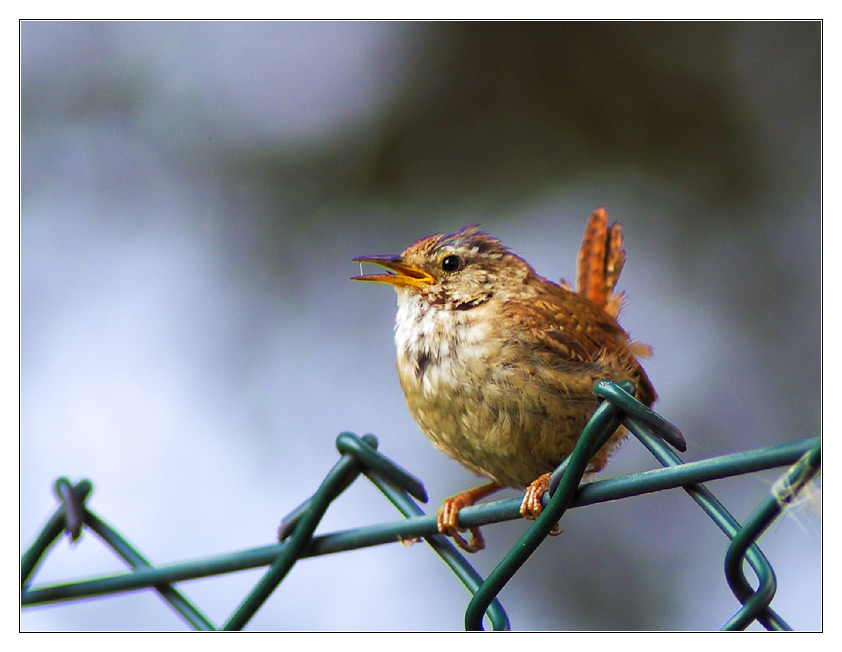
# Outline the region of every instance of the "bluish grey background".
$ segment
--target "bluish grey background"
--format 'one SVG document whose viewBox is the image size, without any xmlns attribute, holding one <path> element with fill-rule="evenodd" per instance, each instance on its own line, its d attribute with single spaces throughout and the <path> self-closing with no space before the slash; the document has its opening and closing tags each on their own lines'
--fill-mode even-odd
<svg viewBox="0 0 842 652">
<path fill-rule="evenodd" d="M 310 23 L 23 22 L 21 26 L 21 549 L 29 545 L 55 505 L 50 487 L 57 476 L 92 479 L 96 488 L 89 504 L 155 563 L 176 562 L 271 543 L 279 518 L 313 492 L 338 457 L 333 442 L 339 431 L 375 432 L 385 453 L 425 480 L 433 510 L 441 499 L 474 484 L 472 475 L 431 448 L 408 414 L 396 376 L 392 338 L 394 295 L 387 288 L 351 283 L 356 255 L 398 252 L 418 237 L 479 222 L 550 278 L 571 278 L 586 217 L 600 204 L 625 225 L 628 262 L 620 285 L 630 296 L 621 323 L 656 352 L 646 366 L 662 397 L 657 410 L 684 429 L 691 461 L 814 436 L 820 433 L 821 29 L 819 23 Z M 546 542 L 500 595 L 515 629 L 716 629 L 739 608 L 722 575 L 726 539 L 681 491 L 575 510 L 564 517 L 564 535 Z M 253 629 L 336 630 L 461 629 L 468 594 L 430 549 L 391 545 L 300 562 L 249 625 Z M 774 607 L 796 630 L 821 628 L 820 501 L 817 492 L 772 527 L 761 543 L 779 578 Z M 151 591 L 22 611 L 25 630 L 182 629 L 184 625 Z M 89 534 L 73 548 L 63 540 L 39 571 L 38 583 L 117 572 L 123 567 Z M 321 533 L 398 518 L 374 488 L 361 480 L 335 503 L 320 526 Z M 221 625 L 261 574 L 256 571 L 182 584 L 181 588 Z M 738 519 L 749 516 L 778 474 L 772 472 L 710 484 Z M 489 549 L 470 558 L 487 575 L 527 526 L 517 522 L 484 528 Z M 631 440 L 603 471 L 606 477 L 658 466 Z"/>
</svg>

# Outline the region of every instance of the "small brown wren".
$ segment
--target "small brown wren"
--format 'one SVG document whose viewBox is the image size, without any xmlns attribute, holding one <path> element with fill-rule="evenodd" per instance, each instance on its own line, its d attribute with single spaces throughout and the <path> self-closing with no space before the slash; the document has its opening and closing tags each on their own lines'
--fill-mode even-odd
<svg viewBox="0 0 842 652">
<path fill-rule="evenodd" d="M 541 498 L 548 488 L 550 473 L 570 454 L 599 402 L 592 391 L 598 379 L 631 380 L 636 386 L 636 398 L 649 407 L 656 401 L 656 392 L 637 358 L 650 354 L 647 346 L 632 341 L 616 321 L 624 295 L 613 292 L 625 259 L 622 230 L 618 222 L 608 228 L 606 211 L 602 207 L 591 215 L 579 255 L 577 290 L 564 283 L 557 284 L 538 275 L 527 262 L 473 225 L 451 235 L 435 234 L 415 242 L 399 256 L 362 256 L 354 261 L 379 264 L 390 272 L 353 277 L 357 280 L 392 284 L 396 291 L 398 307 L 395 330 L 398 374 L 410 411 L 434 446 L 490 482 L 445 500 L 438 514 L 438 531 L 453 537 L 464 550 L 475 551 L 485 547 L 479 528 L 471 528 L 470 542 L 459 535 L 458 510 L 504 487 L 527 488 L 520 511 L 524 517 L 534 519 L 542 512 Z M 590 461 L 589 472 L 599 471 L 626 434 L 620 427 Z"/>
</svg>

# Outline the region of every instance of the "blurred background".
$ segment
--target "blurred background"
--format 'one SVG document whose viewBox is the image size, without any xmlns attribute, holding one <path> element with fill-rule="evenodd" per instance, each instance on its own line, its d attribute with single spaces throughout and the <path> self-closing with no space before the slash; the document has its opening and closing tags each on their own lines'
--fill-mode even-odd
<svg viewBox="0 0 842 652">
<path fill-rule="evenodd" d="M 22 22 L 21 29 L 21 551 L 30 545 L 56 504 L 51 485 L 59 475 L 95 483 L 89 505 L 155 564 L 178 562 L 272 543 L 279 519 L 313 492 L 337 459 L 334 438 L 342 431 L 377 434 L 381 451 L 425 481 L 434 511 L 441 499 L 477 483 L 470 473 L 431 448 L 405 407 L 394 364 L 394 292 L 352 281 L 354 255 L 398 253 L 417 238 L 478 222 L 550 279 L 572 278 L 586 218 L 600 204 L 625 227 L 628 260 L 619 285 L 630 296 L 621 320 L 633 337 L 654 346 L 646 368 L 662 397 L 656 409 L 686 433 L 689 461 L 820 435 L 821 26 L 818 22 L 760 23 Z M 546 542 L 499 596 L 515 629 L 717 629 L 740 607 L 723 578 L 726 538 L 683 492 L 675 491 L 570 511 L 561 536 Z M 300 561 L 249 625 L 250 630 L 461 630 L 469 594 L 427 545 L 393 545 Z M 821 526 L 818 493 L 776 522 L 760 542 L 779 579 L 773 607 L 796 629 L 821 628 Z M 185 626 L 154 593 L 146 591 L 22 611 L 23 630 L 182 630 Z M 119 572 L 124 566 L 89 533 L 74 547 L 63 538 L 34 578 L 41 583 Z M 398 512 L 363 478 L 332 505 L 319 533 L 395 520 Z M 181 584 L 181 589 L 220 626 L 263 574 L 261 570 Z M 709 484 L 740 521 L 756 509 L 779 470 Z M 485 527 L 488 549 L 469 558 L 481 574 L 488 574 L 527 527 L 522 521 Z M 602 478 L 659 466 L 634 440 L 613 457 Z"/>
</svg>

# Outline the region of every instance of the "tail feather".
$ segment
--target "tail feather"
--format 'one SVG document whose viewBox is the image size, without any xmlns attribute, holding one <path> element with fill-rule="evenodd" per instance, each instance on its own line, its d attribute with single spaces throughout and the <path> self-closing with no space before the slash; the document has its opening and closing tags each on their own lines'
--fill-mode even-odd
<svg viewBox="0 0 842 652">
<path fill-rule="evenodd" d="M 623 248 L 623 234 L 621 225 L 617 222 L 608 227 L 606 208 L 600 207 L 592 213 L 587 224 L 583 241 L 579 254 L 577 272 L 577 292 L 584 296 L 616 318 L 619 313 L 623 298 L 622 293 L 615 294 L 614 290 L 625 262 L 625 252 Z"/>
<path fill-rule="evenodd" d="M 604 310 L 609 315 L 616 320 L 619 315 L 625 296 L 623 292 L 614 292 L 625 262 L 626 256 L 623 246 L 623 235 L 622 226 L 617 221 L 609 227 L 606 208 L 600 207 L 593 212 L 588 221 L 578 259 L 576 291 Z M 638 364 L 638 399 L 646 405 L 652 405 L 657 399 L 657 395 L 643 368 Z M 630 341 L 626 344 L 628 351 L 635 359 L 651 355 L 651 347 L 638 342 Z"/>
</svg>

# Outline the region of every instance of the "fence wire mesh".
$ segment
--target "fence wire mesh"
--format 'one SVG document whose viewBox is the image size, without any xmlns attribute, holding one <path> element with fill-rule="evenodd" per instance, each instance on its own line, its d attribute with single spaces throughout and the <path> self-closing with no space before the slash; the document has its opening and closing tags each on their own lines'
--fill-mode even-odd
<svg viewBox="0 0 842 652">
<path fill-rule="evenodd" d="M 739 605 L 722 630 L 742 630 L 756 621 L 768 630 L 789 630 L 789 624 L 770 607 L 777 588 L 774 570 L 757 545 L 758 539 L 821 471 L 821 440 L 816 438 L 684 464 L 666 444 L 676 427 L 634 399 L 631 383 L 598 382 L 593 390 L 602 400 L 572 454 L 554 471 L 541 515 L 487 577 L 483 579 L 449 540 L 437 532 L 435 512 L 427 515 L 417 503 L 428 501 L 422 482 L 377 450 L 378 440 L 372 435 L 340 434 L 335 442 L 341 457 L 312 496 L 285 516 L 279 529 L 279 543 L 171 565 L 155 566 L 85 504 L 93 486 L 87 479 L 74 484 L 64 477 L 54 483 L 59 505 L 21 559 L 21 606 L 25 607 L 152 588 L 195 630 L 243 629 L 300 559 L 401 541 L 423 538 L 472 594 L 465 613 L 465 629 L 481 630 L 485 618 L 494 630 L 510 629 L 509 620 L 497 596 L 569 509 L 682 487 L 730 541 L 724 559 L 724 576 Z M 35 571 L 64 532 L 75 541 L 87 527 L 130 567 L 130 572 L 50 585 L 32 585 Z M 361 475 L 373 483 L 404 517 L 397 521 L 315 536 L 315 531 L 332 502 Z M 261 567 L 269 567 L 224 624 L 218 627 L 173 585 L 180 582 Z M 621 477 L 581 483 L 589 459 L 622 423 L 661 464 L 662 468 Z M 789 466 L 745 523 L 740 524 L 705 486 L 704 482 L 785 466 Z M 464 508 L 459 515 L 460 526 L 473 527 L 520 518 L 518 498 Z M 746 562 L 754 574 L 756 589 L 745 575 Z"/>
</svg>

